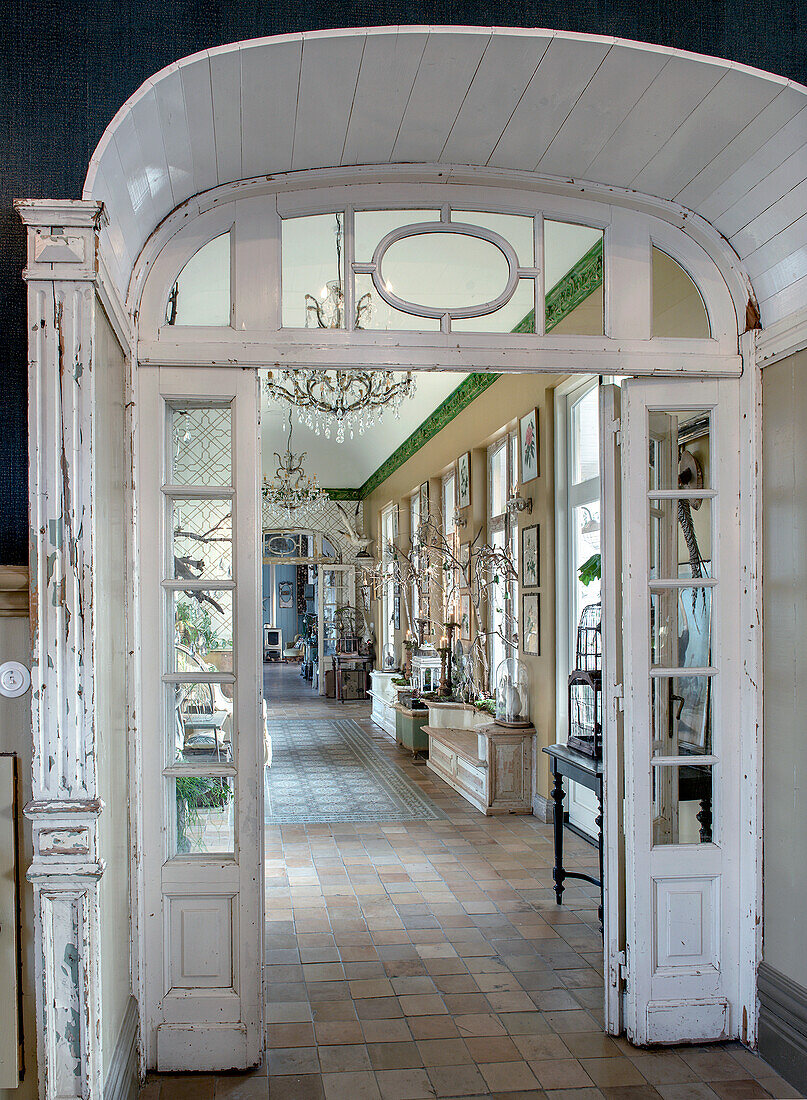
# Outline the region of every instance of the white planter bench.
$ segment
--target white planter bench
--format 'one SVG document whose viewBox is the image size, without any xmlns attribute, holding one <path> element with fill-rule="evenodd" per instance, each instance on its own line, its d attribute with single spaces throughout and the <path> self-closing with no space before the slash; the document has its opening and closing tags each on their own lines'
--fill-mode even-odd
<svg viewBox="0 0 807 1100">
<path fill-rule="evenodd" d="M 429 703 L 429 723 L 422 728 L 429 738 L 429 756 L 427 767 L 484 814 L 532 813 L 532 767 L 534 727 L 506 728 L 493 723 L 489 716 L 467 705 Z"/>
</svg>

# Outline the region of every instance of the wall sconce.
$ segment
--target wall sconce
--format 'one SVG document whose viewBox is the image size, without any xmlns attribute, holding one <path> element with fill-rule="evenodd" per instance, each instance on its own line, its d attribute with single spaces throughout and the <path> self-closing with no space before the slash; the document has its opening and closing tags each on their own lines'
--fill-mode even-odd
<svg viewBox="0 0 807 1100">
<path fill-rule="evenodd" d="M 507 512 L 511 515 L 525 511 L 532 515 L 533 500 L 531 496 L 526 499 L 520 495 L 514 495 L 507 501 Z"/>
<path fill-rule="evenodd" d="M 464 528 L 467 526 L 468 521 L 466 516 L 458 510 L 454 514 L 454 523 L 455 527 Z"/>
</svg>

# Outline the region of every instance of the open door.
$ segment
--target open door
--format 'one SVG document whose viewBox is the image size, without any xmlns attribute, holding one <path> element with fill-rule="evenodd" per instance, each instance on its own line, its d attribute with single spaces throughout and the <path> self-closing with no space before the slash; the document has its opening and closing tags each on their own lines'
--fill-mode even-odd
<svg viewBox="0 0 807 1100">
<path fill-rule="evenodd" d="M 605 520 L 601 533 L 601 587 L 603 638 L 603 693 L 602 706 L 604 779 L 603 804 L 604 877 L 605 881 L 603 917 L 605 992 L 604 1020 L 607 1033 L 617 1035 L 623 1031 L 622 995 L 625 966 L 625 858 L 623 811 L 624 785 L 622 619 L 621 415 L 621 390 L 613 384 L 599 387 L 600 419 L 600 443 L 601 515 Z"/>
<path fill-rule="evenodd" d="M 739 564 L 739 384 L 736 380 L 687 382 L 631 380 L 623 384 L 621 396 L 624 720 L 626 879 L 626 952 L 625 1025 L 629 1039 L 638 1045 L 718 1040 L 736 1036 L 741 1031 L 738 966 L 740 794 L 739 746 L 741 681 L 739 614 L 741 582 Z"/>
<path fill-rule="evenodd" d="M 163 1071 L 244 1069 L 259 1063 L 262 1053 L 262 829 L 260 629 L 259 397 L 257 371 L 142 368 L 138 369 L 138 563 L 141 610 L 141 734 L 143 847 L 139 855 L 143 898 L 144 1040 L 148 1067 Z"/>
</svg>

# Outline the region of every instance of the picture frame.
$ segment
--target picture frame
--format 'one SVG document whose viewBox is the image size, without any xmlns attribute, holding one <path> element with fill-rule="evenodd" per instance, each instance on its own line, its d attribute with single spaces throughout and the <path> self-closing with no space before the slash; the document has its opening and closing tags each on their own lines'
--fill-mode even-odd
<svg viewBox="0 0 807 1100">
<path fill-rule="evenodd" d="M 281 610 L 290 609 L 294 607 L 294 584 L 290 581 L 278 581 L 278 605 Z"/>
<path fill-rule="evenodd" d="M 429 517 L 429 486 L 427 481 L 420 485 L 420 523 L 422 524 L 428 521 Z"/>
<path fill-rule="evenodd" d="M 396 631 L 401 629 L 401 599 L 400 594 L 396 593 L 393 600 L 393 624 Z"/>
<path fill-rule="evenodd" d="M 471 482 L 470 459 L 470 452 L 466 452 L 459 457 L 457 466 L 458 508 L 463 509 L 471 506 Z"/>
<path fill-rule="evenodd" d="M 521 584 L 523 588 L 540 587 L 540 563 L 539 524 L 523 527 L 521 533 Z"/>
<path fill-rule="evenodd" d="M 540 656 L 540 593 L 529 593 L 522 596 L 522 614 L 521 621 L 522 643 L 522 654 Z"/>
<path fill-rule="evenodd" d="M 520 481 L 522 485 L 536 478 L 539 473 L 539 446 L 538 423 L 538 410 L 535 408 L 519 419 L 519 445 L 520 467 Z"/>
<path fill-rule="evenodd" d="M 464 642 L 471 642 L 470 593 L 466 592 L 460 595 L 460 640 Z"/>
</svg>

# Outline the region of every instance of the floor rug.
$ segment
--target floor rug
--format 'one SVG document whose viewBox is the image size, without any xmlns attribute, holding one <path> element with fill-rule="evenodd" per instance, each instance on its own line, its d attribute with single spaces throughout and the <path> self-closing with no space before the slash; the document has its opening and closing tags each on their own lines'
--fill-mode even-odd
<svg viewBox="0 0 807 1100">
<path fill-rule="evenodd" d="M 306 719 L 271 720 L 267 723 L 272 742 L 272 766 L 266 769 L 266 823 L 271 824 L 304 824 L 338 822 L 394 822 L 442 819 L 446 816 L 385 754 L 356 722 L 350 719 L 311 718 Z"/>
</svg>

